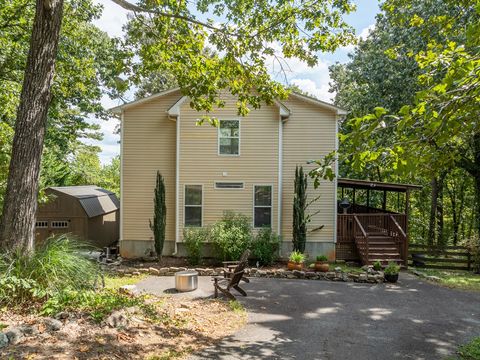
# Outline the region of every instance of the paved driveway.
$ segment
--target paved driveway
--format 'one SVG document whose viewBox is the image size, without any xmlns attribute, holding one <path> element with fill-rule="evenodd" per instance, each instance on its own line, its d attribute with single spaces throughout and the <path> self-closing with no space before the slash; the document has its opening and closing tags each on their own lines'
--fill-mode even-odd
<svg viewBox="0 0 480 360">
<path fill-rule="evenodd" d="M 250 296 L 240 299 L 249 312 L 249 322 L 247 326 L 219 344 L 191 357 L 193 359 L 351 359 L 359 360 L 388 359 L 440 359 L 454 352 L 457 346 L 480 334 L 480 294 L 451 290 L 422 282 L 410 275 L 402 274 L 399 285 L 367 285 L 321 281 L 270 279 L 254 279 L 244 286 Z M 207 284 L 207 278 L 200 283 Z"/>
</svg>

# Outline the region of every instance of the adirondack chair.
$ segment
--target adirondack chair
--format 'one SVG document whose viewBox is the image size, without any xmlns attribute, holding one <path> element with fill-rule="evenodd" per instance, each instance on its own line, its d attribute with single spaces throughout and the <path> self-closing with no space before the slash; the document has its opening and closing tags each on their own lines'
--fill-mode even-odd
<svg viewBox="0 0 480 360">
<path fill-rule="evenodd" d="M 238 261 L 226 261 L 222 262 L 222 263 L 224 267 L 224 277 L 229 279 L 232 275 L 236 267 L 239 263 L 244 262 L 248 265 L 248 258 L 250 255 L 250 250 L 246 249 L 243 253 Z M 244 276 L 242 276 L 241 280 L 247 283 L 249 283 L 250 282 L 248 278 Z"/>
<path fill-rule="evenodd" d="M 218 276 L 212 278 L 213 282 L 214 280 L 215 298 L 219 297 L 218 296 L 218 291 L 222 292 L 225 296 L 231 300 L 235 300 L 235 296 L 231 293 L 231 289 L 234 289 L 244 296 L 247 296 L 247 294 L 239 285 L 240 281 L 242 280 L 247 262 L 246 260 L 240 262 L 230 274 L 230 277 L 226 277 Z"/>
</svg>

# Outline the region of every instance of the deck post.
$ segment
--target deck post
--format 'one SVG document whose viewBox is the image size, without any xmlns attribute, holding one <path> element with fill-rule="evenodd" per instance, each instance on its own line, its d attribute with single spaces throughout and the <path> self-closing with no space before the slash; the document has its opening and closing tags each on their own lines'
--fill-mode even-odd
<svg viewBox="0 0 480 360">
<path fill-rule="evenodd" d="M 405 256 L 404 263 L 407 268 L 408 266 L 408 254 L 409 234 L 409 228 L 408 230 L 409 222 L 409 206 L 410 190 L 406 188 L 405 197 L 405 218 L 406 216 L 405 226 L 406 242 L 404 246 L 405 247 L 405 251 L 404 252 Z"/>
</svg>

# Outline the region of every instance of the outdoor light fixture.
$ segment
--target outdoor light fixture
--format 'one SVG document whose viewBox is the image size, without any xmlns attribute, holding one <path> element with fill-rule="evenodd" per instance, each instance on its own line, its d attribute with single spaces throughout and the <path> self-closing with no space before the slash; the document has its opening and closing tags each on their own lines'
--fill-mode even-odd
<svg viewBox="0 0 480 360">
<path fill-rule="evenodd" d="M 351 205 L 347 198 L 343 198 L 339 204 L 339 205 L 343 210 L 343 214 L 347 214 L 348 207 L 349 209 Z"/>
</svg>

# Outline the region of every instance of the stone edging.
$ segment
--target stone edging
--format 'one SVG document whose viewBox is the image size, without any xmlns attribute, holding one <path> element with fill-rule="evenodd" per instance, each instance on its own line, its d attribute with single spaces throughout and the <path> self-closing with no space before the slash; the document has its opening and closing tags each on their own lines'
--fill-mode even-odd
<svg viewBox="0 0 480 360">
<path fill-rule="evenodd" d="M 259 268 L 247 268 L 245 271 L 246 275 L 251 277 L 268 278 L 303 279 L 349 282 L 366 283 L 376 284 L 384 282 L 384 273 L 381 271 L 376 271 L 370 267 L 364 267 L 364 273 L 352 272 L 345 272 L 338 266 L 334 271 L 322 273 L 323 272 L 293 270 L 277 269 L 264 270 Z M 177 271 L 193 270 L 197 271 L 200 276 L 218 276 L 223 274 L 223 268 L 198 268 L 170 267 L 158 268 L 151 267 L 149 268 L 125 268 L 109 269 L 118 274 L 129 276 L 137 276 L 143 274 L 148 274 L 156 276 L 173 276 Z"/>
</svg>

